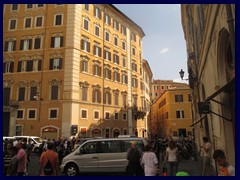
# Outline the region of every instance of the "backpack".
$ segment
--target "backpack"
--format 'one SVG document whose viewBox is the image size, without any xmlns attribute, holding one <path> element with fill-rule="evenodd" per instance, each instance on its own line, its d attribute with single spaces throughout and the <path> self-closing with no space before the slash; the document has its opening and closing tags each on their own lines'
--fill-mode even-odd
<svg viewBox="0 0 240 180">
<path fill-rule="evenodd" d="M 53 169 L 51 163 L 49 158 L 45 166 L 44 167 L 44 173 L 45 175 L 49 175 L 53 174 Z"/>
</svg>

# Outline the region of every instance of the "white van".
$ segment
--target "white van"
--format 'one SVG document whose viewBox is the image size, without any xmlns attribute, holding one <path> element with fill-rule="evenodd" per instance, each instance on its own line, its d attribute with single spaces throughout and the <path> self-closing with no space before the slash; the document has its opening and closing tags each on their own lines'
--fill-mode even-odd
<svg viewBox="0 0 240 180">
<path fill-rule="evenodd" d="M 137 146 L 142 152 L 147 143 L 146 139 L 142 138 L 131 138 L 112 138 L 94 139 L 88 140 L 82 144 L 74 151 L 70 154 L 63 158 L 62 163 L 60 167 L 61 172 L 65 173 L 68 176 L 75 176 L 80 173 L 89 172 L 94 172 L 98 173 L 105 172 L 125 172 L 128 161 L 127 162 L 126 156 L 127 151 L 130 147 L 130 141 L 137 141 Z"/>
<path fill-rule="evenodd" d="M 42 138 L 35 136 L 13 136 L 19 141 L 24 141 L 29 142 L 29 138 L 30 139 L 32 144 L 33 144 L 33 148 L 32 151 L 35 152 L 39 152 L 39 147 L 41 143 L 42 145 L 43 140 Z"/>
</svg>

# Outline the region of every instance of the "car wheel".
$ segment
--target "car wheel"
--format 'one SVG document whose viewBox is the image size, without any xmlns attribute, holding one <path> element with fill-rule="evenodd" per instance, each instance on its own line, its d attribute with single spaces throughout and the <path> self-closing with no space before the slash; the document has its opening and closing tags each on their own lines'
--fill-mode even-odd
<svg viewBox="0 0 240 180">
<path fill-rule="evenodd" d="M 69 165 L 68 163 L 65 169 L 65 175 L 68 176 L 77 176 L 79 172 L 78 168 L 76 164 L 70 163 Z"/>
</svg>

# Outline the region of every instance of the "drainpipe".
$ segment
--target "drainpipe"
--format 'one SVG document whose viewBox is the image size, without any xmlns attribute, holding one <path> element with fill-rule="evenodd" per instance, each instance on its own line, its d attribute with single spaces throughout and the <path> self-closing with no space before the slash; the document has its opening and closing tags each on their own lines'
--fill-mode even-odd
<svg viewBox="0 0 240 180">
<path fill-rule="evenodd" d="M 234 68 L 235 70 L 235 36 L 234 21 L 233 17 L 232 12 L 231 4 L 226 4 L 227 20 L 229 30 L 230 38 L 231 49 L 232 55 L 232 59 Z"/>
</svg>

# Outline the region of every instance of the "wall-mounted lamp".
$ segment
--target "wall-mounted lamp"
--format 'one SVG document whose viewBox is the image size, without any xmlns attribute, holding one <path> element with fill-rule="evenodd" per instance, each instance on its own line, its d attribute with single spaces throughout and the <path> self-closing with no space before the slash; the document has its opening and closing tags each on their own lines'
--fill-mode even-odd
<svg viewBox="0 0 240 180">
<path fill-rule="evenodd" d="M 184 73 L 183 69 L 182 68 L 180 72 L 179 73 L 182 81 L 183 80 L 189 80 L 187 79 L 183 79 L 185 71 Z"/>
</svg>

